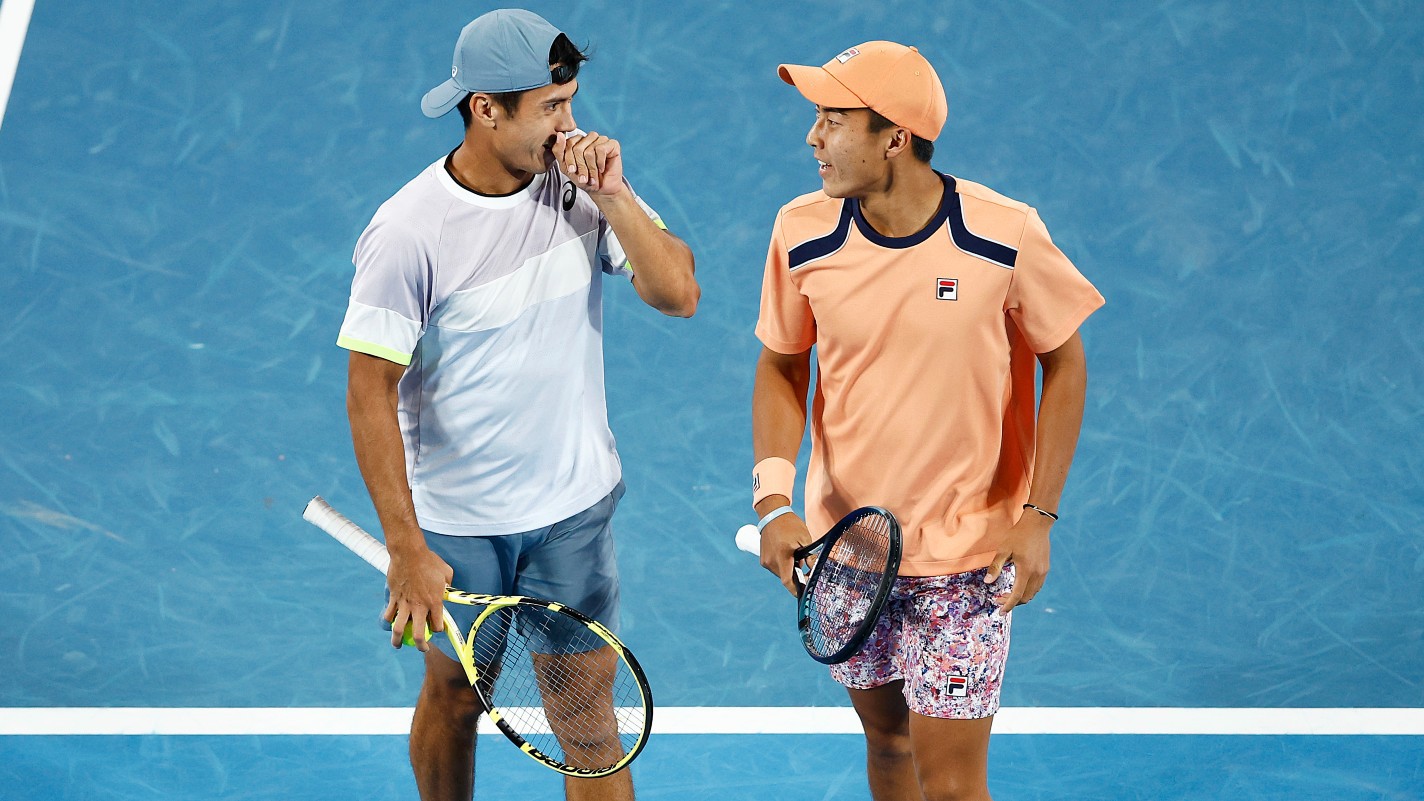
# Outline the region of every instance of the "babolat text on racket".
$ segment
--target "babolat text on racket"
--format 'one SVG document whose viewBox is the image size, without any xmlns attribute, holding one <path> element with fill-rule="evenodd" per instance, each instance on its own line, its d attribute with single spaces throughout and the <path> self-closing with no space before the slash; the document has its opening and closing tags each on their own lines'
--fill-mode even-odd
<svg viewBox="0 0 1424 801">
<path fill-rule="evenodd" d="M 798 626 L 804 646 L 811 657 L 826 665 L 843 662 L 858 652 L 873 630 L 886 603 L 899 569 L 902 547 L 900 526 L 892 513 L 880 507 L 863 507 L 848 514 L 820 539 L 795 551 L 793 572 L 798 589 Z M 760 533 L 755 525 L 746 525 L 737 532 L 736 543 L 740 549 L 755 554 L 760 554 Z M 810 563 L 810 575 L 805 575 L 802 563 Z"/>
<path fill-rule="evenodd" d="M 522 596 L 496 596 L 467 593 L 449 587 L 444 601 L 483 608 L 468 631 L 462 634 L 447 610 L 443 610 L 444 630 L 492 723 L 526 754 L 557 772 L 576 777 L 605 777 L 627 766 L 642 750 L 650 733 L 653 710 L 652 697 L 644 673 L 631 652 L 604 625 L 563 604 Z M 318 497 L 308 503 L 303 516 L 385 574 L 391 560 L 385 546 Z"/>
</svg>

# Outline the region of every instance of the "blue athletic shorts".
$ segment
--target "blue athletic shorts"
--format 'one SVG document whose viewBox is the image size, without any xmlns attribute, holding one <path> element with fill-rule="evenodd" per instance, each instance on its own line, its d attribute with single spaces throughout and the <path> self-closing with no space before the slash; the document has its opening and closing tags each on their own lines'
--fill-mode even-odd
<svg viewBox="0 0 1424 801">
<path fill-rule="evenodd" d="M 526 595 L 569 605 L 618 633 L 619 581 L 611 522 L 615 510 L 626 489 L 621 481 L 610 494 L 588 509 L 552 525 L 528 532 L 493 536 L 451 536 L 425 531 L 427 546 L 453 568 L 452 587 L 472 593 L 495 595 Z M 483 608 L 448 602 L 445 606 L 465 634 Z M 432 640 L 448 657 L 455 658 L 454 650 L 445 635 L 436 635 Z"/>
</svg>

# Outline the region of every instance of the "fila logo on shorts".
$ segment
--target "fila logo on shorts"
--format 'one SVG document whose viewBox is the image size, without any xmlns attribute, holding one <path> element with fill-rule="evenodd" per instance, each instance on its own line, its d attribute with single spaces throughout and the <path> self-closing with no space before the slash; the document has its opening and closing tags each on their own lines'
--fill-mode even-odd
<svg viewBox="0 0 1424 801">
<path fill-rule="evenodd" d="M 948 680 L 949 682 L 949 695 L 952 697 L 967 697 L 967 678 L 959 676 L 950 676 Z"/>
<path fill-rule="evenodd" d="M 939 300 L 946 300 L 953 301 L 957 300 L 957 291 L 958 283 L 957 279 L 949 278 L 937 278 L 936 298 Z"/>
<path fill-rule="evenodd" d="M 844 51 L 835 57 L 842 65 L 855 56 L 860 55 L 860 51 L 856 48 L 852 47 Z"/>
</svg>

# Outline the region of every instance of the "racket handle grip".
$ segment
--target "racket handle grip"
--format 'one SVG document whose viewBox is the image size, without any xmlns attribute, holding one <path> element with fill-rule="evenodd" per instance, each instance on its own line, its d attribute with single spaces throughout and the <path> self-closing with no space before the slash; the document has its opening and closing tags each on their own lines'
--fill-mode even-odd
<svg viewBox="0 0 1424 801">
<path fill-rule="evenodd" d="M 759 556 L 761 539 L 760 533 L 755 525 L 748 524 L 741 527 L 736 534 L 735 541 L 738 548 L 743 551 Z"/>
<path fill-rule="evenodd" d="M 385 575 L 389 571 L 390 557 L 387 548 L 380 542 L 332 507 L 321 496 L 315 496 L 307 505 L 303 512 L 303 518 L 320 528 Z"/>
<path fill-rule="evenodd" d="M 741 527 L 736 533 L 735 540 L 737 547 L 743 551 L 759 557 L 761 552 L 761 535 L 756 525 L 748 524 Z M 808 571 L 800 565 L 793 565 L 793 577 L 798 587 L 804 588 L 808 578 Z M 797 560 L 804 558 L 804 554 L 797 553 Z"/>
</svg>

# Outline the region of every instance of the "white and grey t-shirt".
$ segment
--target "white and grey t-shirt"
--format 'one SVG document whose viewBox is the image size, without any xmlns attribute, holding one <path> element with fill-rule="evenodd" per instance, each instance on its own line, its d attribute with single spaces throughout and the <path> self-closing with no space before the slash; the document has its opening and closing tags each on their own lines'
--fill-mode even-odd
<svg viewBox="0 0 1424 801">
<path fill-rule="evenodd" d="M 358 241 L 353 259 L 357 271 L 337 345 L 408 366 L 399 386 L 399 417 L 418 522 L 427 530 L 449 535 L 501 535 L 532 530 L 560 521 L 593 505 L 619 483 L 621 468 L 607 420 L 602 349 L 602 274 L 632 276 L 625 253 L 594 203 L 553 168 L 513 195 L 494 197 L 469 192 L 449 175 L 442 157 L 382 205 Z M 639 200 L 642 209 L 661 226 L 659 216 Z"/>
</svg>

